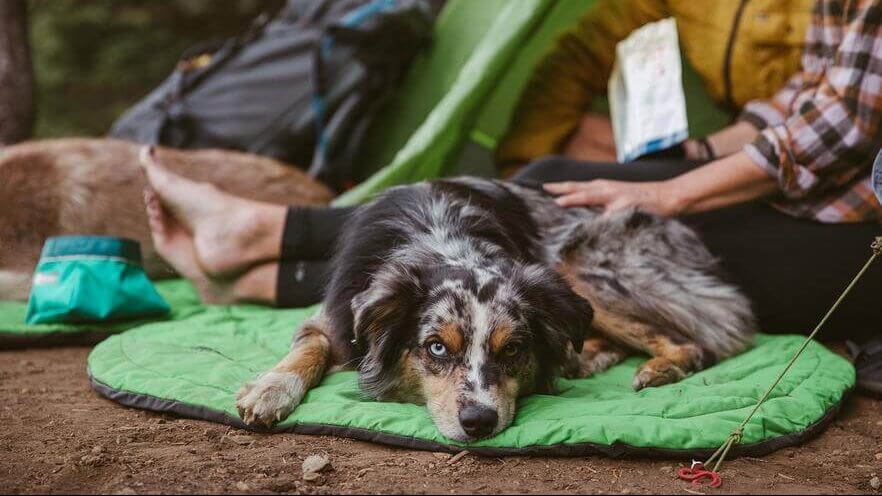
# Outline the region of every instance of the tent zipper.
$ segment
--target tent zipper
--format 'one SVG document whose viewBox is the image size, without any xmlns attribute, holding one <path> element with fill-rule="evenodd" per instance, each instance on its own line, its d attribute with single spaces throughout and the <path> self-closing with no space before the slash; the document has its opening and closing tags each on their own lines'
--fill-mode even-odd
<svg viewBox="0 0 882 496">
<path fill-rule="evenodd" d="M 727 43 L 724 60 L 723 73 L 723 77 L 725 88 L 725 99 L 727 106 L 731 109 L 735 109 L 735 104 L 733 96 L 731 69 L 732 57 L 735 41 L 743 13 L 748 0 L 741 0 L 737 8 L 731 31 Z"/>
</svg>

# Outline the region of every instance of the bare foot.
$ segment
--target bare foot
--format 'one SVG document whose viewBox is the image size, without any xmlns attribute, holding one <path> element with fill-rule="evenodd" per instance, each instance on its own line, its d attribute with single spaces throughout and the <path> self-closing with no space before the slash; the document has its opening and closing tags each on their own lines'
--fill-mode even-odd
<svg viewBox="0 0 882 496">
<path fill-rule="evenodd" d="M 148 188 L 144 192 L 144 198 L 152 237 L 157 253 L 165 259 L 179 274 L 192 282 L 197 289 L 204 303 L 215 304 L 228 304 L 234 302 L 233 285 L 222 281 L 217 281 L 209 277 L 202 269 L 196 257 L 193 238 L 185 228 L 166 212 L 154 191 Z"/>
<path fill-rule="evenodd" d="M 219 277 L 239 273 L 263 261 L 278 258 L 286 211 L 283 206 L 251 201 L 228 194 L 208 183 L 195 182 L 171 172 L 157 161 L 153 147 L 144 147 L 141 152 L 141 162 L 150 185 L 169 216 L 192 234 L 193 256 L 201 270 L 210 277 Z"/>
</svg>

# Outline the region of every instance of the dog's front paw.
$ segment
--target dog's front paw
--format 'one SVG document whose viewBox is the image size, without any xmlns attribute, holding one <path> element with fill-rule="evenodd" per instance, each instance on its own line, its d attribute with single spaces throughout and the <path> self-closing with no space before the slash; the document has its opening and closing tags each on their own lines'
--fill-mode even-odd
<svg viewBox="0 0 882 496">
<path fill-rule="evenodd" d="M 276 372 L 267 372 L 253 381 L 243 386 L 238 392 L 236 406 L 240 416 L 246 424 L 268 427 L 285 418 L 298 406 L 305 393 L 303 381 L 295 374 Z"/>
<path fill-rule="evenodd" d="M 655 387 L 677 382 L 686 377 L 686 373 L 679 367 L 670 360 L 662 357 L 656 357 L 649 360 L 639 367 L 635 376 L 633 383 L 634 389 L 638 391 L 648 387 Z"/>
</svg>

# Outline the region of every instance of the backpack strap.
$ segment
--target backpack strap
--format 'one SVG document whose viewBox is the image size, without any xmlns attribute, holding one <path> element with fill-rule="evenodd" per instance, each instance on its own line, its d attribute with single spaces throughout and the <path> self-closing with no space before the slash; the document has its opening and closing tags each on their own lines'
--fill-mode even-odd
<svg viewBox="0 0 882 496">
<path fill-rule="evenodd" d="M 330 56 L 335 42 L 335 36 L 338 32 L 360 26 L 376 15 L 392 10 L 397 6 L 396 0 L 372 0 L 348 12 L 341 20 L 327 26 L 323 31 L 313 53 L 312 79 L 313 87 L 311 106 L 315 117 L 316 131 L 316 152 L 308 173 L 311 177 L 316 178 L 323 174 L 328 166 L 328 144 L 326 113 L 326 104 L 327 82 L 324 67 L 324 59 Z"/>
</svg>

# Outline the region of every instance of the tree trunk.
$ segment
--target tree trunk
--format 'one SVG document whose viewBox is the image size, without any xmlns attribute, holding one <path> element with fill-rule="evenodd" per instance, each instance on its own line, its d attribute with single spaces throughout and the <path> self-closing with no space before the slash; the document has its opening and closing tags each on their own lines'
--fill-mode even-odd
<svg viewBox="0 0 882 496">
<path fill-rule="evenodd" d="M 26 0 L 0 0 L 0 146 L 12 144 L 30 138 L 34 122 L 34 91 L 33 71 L 28 38 L 27 9 Z"/>
</svg>

